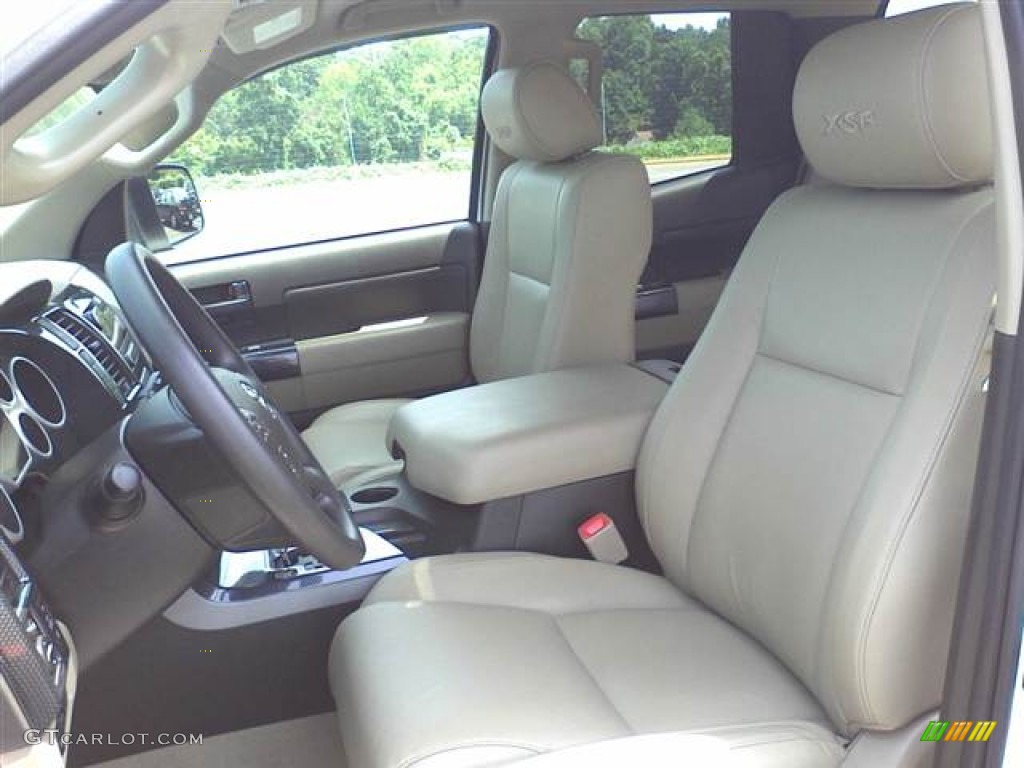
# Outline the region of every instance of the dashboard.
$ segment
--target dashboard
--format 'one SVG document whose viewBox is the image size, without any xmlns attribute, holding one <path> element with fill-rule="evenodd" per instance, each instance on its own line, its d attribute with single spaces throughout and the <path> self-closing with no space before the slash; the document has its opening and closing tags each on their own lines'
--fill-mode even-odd
<svg viewBox="0 0 1024 768">
<path fill-rule="evenodd" d="M 80 452 L 124 419 L 159 381 L 148 356 L 124 320 L 105 282 L 85 268 L 72 263 L 40 261 L 0 265 L 0 722 L 0 762 L 26 748 L 20 736 L 27 728 L 66 730 L 70 721 L 77 667 L 75 645 L 43 585 L 26 563 L 45 533 L 40 498 L 51 477 L 72 462 Z"/>
<path fill-rule="evenodd" d="M 128 325 L 124 321 L 105 282 L 85 268 L 71 263 L 42 261 L 0 265 L 0 414 L 0 484 L 13 493 L 27 483 L 48 475 L 125 414 L 156 382 L 153 366 Z M 0 527 L 11 541 L 20 541 L 26 532 L 22 521 L 9 510 L 0 512 Z"/>
<path fill-rule="evenodd" d="M 77 670 L 76 650 L 70 630 L 59 621 L 70 611 L 57 608 L 41 577 L 46 569 L 30 569 L 29 561 L 44 539 L 46 505 L 39 501 L 52 476 L 67 468 L 86 447 L 124 420 L 159 382 L 150 359 L 123 318 L 110 289 L 92 271 L 70 262 L 37 261 L 0 264 L 0 722 L 0 758 L 26 750 L 20 736 L 27 728 L 65 730 L 70 722 Z M 66 523 L 49 526 L 49 540 L 67 536 L 72 527 Z"/>
<path fill-rule="evenodd" d="M 218 552 L 262 550 L 292 544 L 294 538 L 264 497 L 253 490 L 207 433 L 216 417 L 202 428 L 155 367 L 150 352 L 162 359 L 185 342 L 197 349 L 200 342 L 186 335 L 170 348 L 143 348 L 106 281 L 87 268 L 67 261 L 0 262 L 0 763 L 6 765 L 27 728 L 65 728 L 71 714 L 78 669 L 87 670 L 189 589 L 212 574 Z M 223 407 L 238 409 L 240 433 L 283 435 L 276 443 L 280 455 L 290 434 L 276 411 L 244 374 L 217 364 L 212 356 L 199 355 L 224 398 Z M 127 272 L 113 271 L 113 279 L 125 301 L 156 301 L 121 279 Z M 303 473 L 296 496 L 319 505 L 318 486 Z M 147 343 L 158 344 L 164 337 L 156 333 Z M 146 310 L 134 305 L 143 323 Z M 112 270 L 119 268 L 115 250 Z"/>
</svg>

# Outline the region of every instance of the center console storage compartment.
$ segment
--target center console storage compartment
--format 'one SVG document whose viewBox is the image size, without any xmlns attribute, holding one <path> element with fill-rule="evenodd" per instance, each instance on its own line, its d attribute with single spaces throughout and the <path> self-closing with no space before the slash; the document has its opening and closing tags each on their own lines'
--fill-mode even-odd
<svg viewBox="0 0 1024 768">
<path fill-rule="evenodd" d="M 462 550 L 471 542 L 476 524 L 478 510 L 474 507 L 462 507 L 428 495 L 410 486 L 404 476 L 400 474 L 393 477 L 381 479 L 347 494 L 353 518 L 357 525 L 370 530 L 398 548 L 408 557 L 413 558 Z"/>
</svg>

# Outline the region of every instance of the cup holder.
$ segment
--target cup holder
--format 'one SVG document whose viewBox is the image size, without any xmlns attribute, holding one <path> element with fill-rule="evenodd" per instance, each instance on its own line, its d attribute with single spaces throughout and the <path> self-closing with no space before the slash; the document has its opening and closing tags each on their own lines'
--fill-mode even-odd
<svg viewBox="0 0 1024 768">
<path fill-rule="evenodd" d="M 359 504 L 379 504 L 390 500 L 398 495 L 398 489 L 394 487 L 371 487 L 359 489 L 351 495 L 350 499 Z"/>
</svg>

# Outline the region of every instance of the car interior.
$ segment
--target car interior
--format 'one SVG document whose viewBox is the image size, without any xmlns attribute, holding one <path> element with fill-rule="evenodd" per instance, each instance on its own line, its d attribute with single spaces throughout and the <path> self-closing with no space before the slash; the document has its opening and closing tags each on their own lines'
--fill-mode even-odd
<svg viewBox="0 0 1024 768">
<path fill-rule="evenodd" d="M 70 1 L 3 54 L 0 102 L 0 757 L 2 766 L 450 768 L 648 765 L 843 768 L 1012 765 L 1010 718 L 1023 618 L 1024 364 L 1015 366 L 1024 225 L 1018 128 L 1024 124 L 1024 11 L 1009 3 L 878 0 L 406 0 Z M 927 737 L 947 721 L 979 727 L 963 739 Z"/>
</svg>

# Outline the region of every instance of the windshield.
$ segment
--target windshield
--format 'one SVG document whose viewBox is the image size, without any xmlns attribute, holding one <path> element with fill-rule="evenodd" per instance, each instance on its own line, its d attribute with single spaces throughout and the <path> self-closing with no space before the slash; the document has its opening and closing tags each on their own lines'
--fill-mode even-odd
<svg viewBox="0 0 1024 768">
<path fill-rule="evenodd" d="M 35 0 L 29 3 L 5 3 L 3 21 L 0 25 L 0 56 L 4 55 L 30 36 L 48 25 L 48 23 L 56 19 L 66 10 L 80 0 Z"/>
</svg>

